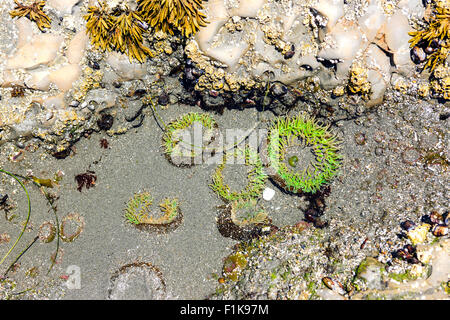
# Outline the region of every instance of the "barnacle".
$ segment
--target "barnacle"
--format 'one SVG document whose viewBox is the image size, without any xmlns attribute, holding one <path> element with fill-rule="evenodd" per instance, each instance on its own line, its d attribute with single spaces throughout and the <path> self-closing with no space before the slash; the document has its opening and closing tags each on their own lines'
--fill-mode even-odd
<svg viewBox="0 0 450 320">
<path fill-rule="evenodd" d="M 371 84 L 368 80 L 368 70 L 359 64 L 355 62 L 352 66 L 350 70 L 350 77 L 348 85 L 348 89 L 353 93 L 357 93 L 362 95 L 363 97 L 367 97 L 370 92 L 371 88 Z"/>
<path fill-rule="evenodd" d="M 84 18 L 87 22 L 86 27 L 92 43 L 95 48 L 103 50 L 113 50 L 128 54 L 130 62 L 135 58 L 141 63 L 145 62 L 147 56 L 153 57 L 152 51 L 143 44 L 143 34 L 148 28 L 143 19 L 137 11 L 132 11 L 127 8 L 123 9 L 117 7 L 111 12 L 108 8 L 106 2 L 99 2 L 99 7 L 90 5 Z"/>
<path fill-rule="evenodd" d="M 51 19 L 46 15 L 43 9 L 45 5 L 45 1 L 34 1 L 31 5 L 27 5 L 21 4 L 18 0 L 14 0 L 16 5 L 14 10 L 10 11 L 11 18 L 20 17 L 26 17 L 37 24 L 38 28 L 42 31 L 46 28 L 50 28 Z"/>
<path fill-rule="evenodd" d="M 281 187 L 290 192 L 297 193 L 308 193 L 312 194 L 318 191 L 324 185 L 330 182 L 337 173 L 338 169 L 341 164 L 341 157 L 338 153 L 338 149 L 339 143 L 335 135 L 330 131 L 328 126 L 319 124 L 315 119 L 301 113 L 296 116 L 291 118 L 279 118 L 273 121 L 269 130 L 268 143 L 264 152 L 269 164 L 268 172 L 272 179 Z M 303 161 L 299 161 L 300 168 L 288 168 L 286 158 L 290 151 L 296 151 Z"/>
<path fill-rule="evenodd" d="M 235 148 L 233 152 L 226 152 L 223 156 L 222 163 L 217 168 L 213 176 L 213 182 L 210 186 L 212 190 L 216 192 L 224 201 L 232 201 L 242 199 L 246 200 L 259 197 L 265 186 L 265 182 L 268 176 L 265 174 L 262 162 L 257 152 L 247 146 L 243 149 Z M 227 163 L 232 158 L 236 158 L 239 164 L 239 159 L 243 159 L 244 164 L 249 168 L 247 175 L 247 185 L 241 190 L 237 191 L 230 188 L 228 184 L 225 183 L 223 172 Z"/>
<path fill-rule="evenodd" d="M 417 30 L 409 33 L 412 37 L 409 41 L 411 47 L 414 47 L 418 45 L 424 45 L 432 49 L 432 53 L 428 55 L 426 65 L 425 63 L 424 69 L 429 68 L 431 72 L 439 65 L 443 65 L 448 57 L 450 50 L 450 0 L 443 0 L 439 1 L 436 1 L 432 4 L 433 10 L 428 22 L 425 28 L 421 30 Z"/>
<path fill-rule="evenodd" d="M 211 116 L 205 113 L 199 113 L 191 112 L 168 124 L 163 137 L 163 144 L 165 155 L 171 163 L 177 166 L 183 165 L 188 166 L 195 164 L 197 159 L 202 160 L 201 158 L 203 153 L 206 149 L 214 141 L 217 134 L 217 124 Z M 193 136 L 192 138 L 189 129 L 193 129 Z M 197 141 L 198 136 L 202 141 Z"/>
<path fill-rule="evenodd" d="M 203 10 L 202 0 L 138 0 L 138 10 L 146 21 L 157 32 L 161 30 L 166 33 L 173 35 L 175 30 L 180 31 L 183 36 L 188 37 L 198 31 L 200 27 L 206 26 L 206 15 L 199 10 Z"/>
</svg>

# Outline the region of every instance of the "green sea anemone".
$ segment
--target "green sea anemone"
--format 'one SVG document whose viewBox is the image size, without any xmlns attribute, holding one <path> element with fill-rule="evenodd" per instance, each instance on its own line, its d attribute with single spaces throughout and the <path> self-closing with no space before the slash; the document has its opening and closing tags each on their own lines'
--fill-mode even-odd
<svg viewBox="0 0 450 320">
<path fill-rule="evenodd" d="M 218 132 L 217 129 L 218 126 L 214 119 L 209 115 L 205 113 L 199 113 L 191 112 L 166 125 L 165 133 L 163 137 L 163 144 L 165 155 L 171 163 L 177 166 L 190 166 L 202 161 L 202 156 L 207 147 L 214 141 Z M 190 129 L 193 129 L 193 137 L 191 134 Z"/>
<path fill-rule="evenodd" d="M 131 224 L 136 224 L 143 223 L 147 218 L 150 213 L 150 207 L 153 203 L 153 199 L 150 193 L 146 191 L 140 193 L 134 194 L 132 198 L 129 200 L 125 209 L 125 216 Z"/>
<path fill-rule="evenodd" d="M 269 174 L 274 181 L 276 183 L 287 191 L 295 193 L 315 193 L 324 185 L 330 182 L 336 174 L 341 162 L 341 157 L 338 153 L 338 147 L 339 143 L 334 134 L 330 132 L 329 127 L 318 123 L 315 119 L 303 114 L 299 114 L 291 118 L 279 118 L 272 123 L 269 132 L 267 147 L 265 151 L 267 159 Z M 295 156 L 299 156 L 298 165 L 302 170 L 290 169 L 286 164 L 286 156 L 290 156 L 291 151 L 301 152 Z"/>
<path fill-rule="evenodd" d="M 125 209 L 125 216 L 128 221 L 140 229 L 150 231 L 160 231 L 164 232 L 171 231 L 178 227 L 182 221 L 182 214 L 179 205 L 178 199 L 174 198 L 164 198 L 160 204 L 159 203 L 160 213 L 153 213 L 151 207 L 153 203 L 153 199 L 151 195 L 148 191 L 142 191 L 144 192 L 137 193 L 129 200 Z"/>
<path fill-rule="evenodd" d="M 181 32 L 183 36 L 188 37 L 198 31 L 200 27 L 206 26 L 206 16 L 199 10 L 203 10 L 202 0 L 137 0 L 139 11 L 146 21 L 157 32 L 161 30 L 166 33 L 173 35 L 176 30 Z"/>
<path fill-rule="evenodd" d="M 264 189 L 267 176 L 264 171 L 264 168 L 261 160 L 257 152 L 246 146 L 244 149 L 236 148 L 231 152 L 226 152 L 223 157 L 222 163 L 217 168 L 213 176 L 213 182 L 210 186 L 212 190 L 216 192 L 225 202 L 242 199 L 246 200 L 259 197 Z M 223 171 L 230 158 L 243 159 L 245 166 L 249 167 L 247 174 L 247 184 L 243 189 L 238 191 L 232 190 L 224 181 Z"/>
</svg>

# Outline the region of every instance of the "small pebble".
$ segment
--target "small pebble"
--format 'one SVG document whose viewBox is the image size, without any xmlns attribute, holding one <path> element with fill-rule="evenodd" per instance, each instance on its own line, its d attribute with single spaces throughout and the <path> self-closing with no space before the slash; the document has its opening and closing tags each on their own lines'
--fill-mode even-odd
<svg viewBox="0 0 450 320">
<path fill-rule="evenodd" d="M 275 190 L 274 190 L 270 188 L 266 188 L 263 192 L 263 198 L 264 200 L 269 201 L 273 198 L 275 194 Z"/>
</svg>

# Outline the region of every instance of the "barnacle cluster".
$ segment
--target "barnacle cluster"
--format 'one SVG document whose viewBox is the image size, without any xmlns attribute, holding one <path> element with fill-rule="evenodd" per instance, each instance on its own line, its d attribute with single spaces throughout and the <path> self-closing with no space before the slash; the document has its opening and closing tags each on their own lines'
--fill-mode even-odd
<svg viewBox="0 0 450 320">
<path fill-rule="evenodd" d="M 264 170 L 262 162 L 257 152 L 246 146 L 244 149 L 236 148 L 231 152 L 226 152 L 223 156 L 222 162 L 216 169 L 212 179 L 213 183 L 210 185 L 211 189 L 217 193 L 225 202 L 242 199 L 247 200 L 259 197 L 264 189 L 267 176 Z M 228 184 L 225 183 L 223 171 L 228 163 L 232 158 L 237 159 L 242 159 L 244 163 L 249 169 L 247 173 L 247 185 L 241 190 L 231 190 Z"/>
<path fill-rule="evenodd" d="M 50 28 L 51 19 L 46 15 L 43 9 L 45 5 L 45 1 L 35 1 L 30 5 L 25 5 L 21 3 L 17 0 L 14 1 L 16 5 L 13 11 L 9 11 L 12 18 L 19 17 L 26 17 L 32 21 L 36 23 L 37 27 L 42 31 L 46 28 Z"/>
<path fill-rule="evenodd" d="M 166 198 L 159 204 L 160 214 L 153 213 L 151 207 L 153 203 L 153 199 L 151 195 L 148 191 L 142 191 L 144 192 L 137 193 L 129 200 L 125 209 L 125 218 L 131 223 L 142 229 L 150 231 L 158 231 L 159 227 L 163 231 L 173 230 L 174 228 L 178 227 L 182 220 L 182 215 L 179 207 L 179 203 L 178 199 L 172 198 Z"/>
<path fill-rule="evenodd" d="M 368 70 L 362 66 L 358 63 L 354 63 L 350 69 L 350 75 L 348 84 L 348 88 L 350 92 L 355 94 L 359 94 L 366 98 L 367 98 L 369 94 L 371 89 L 371 85 L 368 79 Z"/>
<path fill-rule="evenodd" d="M 425 18 L 426 26 L 418 30 L 409 33 L 412 37 L 409 41 L 412 49 L 424 53 L 424 59 L 419 59 L 419 62 L 423 62 L 420 60 L 427 60 L 424 69 L 428 68 L 433 72 L 437 66 L 445 64 L 450 51 L 450 0 L 439 0 L 437 1 L 433 1 L 430 5 L 432 9 L 430 15 Z"/>
<path fill-rule="evenodd" d="M 127 54 L 129 58 L 130 62 L 135 59 L 142 63 L 149 57 L 153 57 L 152 51 L 143 44 L 143 33 L 148 30 L 148 26 L 138 11 L 131 10 L 127 7 L 122 8 L 118 7 L 111 9 L 107 6 L 106 2 L 99 2 L 97 6 L 89 6 L 87 13 L 84 17 L 86 21 L 86 27 L 92 43 L 95 48 L 102 50 L 112 50 Z"/>
<path fill-rule="evenodd" d="M 440 65 L 434 70 L 433 75 L 431 82 L 431 87 L 433 91 L 433 92 L 442 97 L 445 99 L 450 100 L 450 66 L 446 66 Z"/>
<path fill-rule="evenodd" d="M 202 0 L 138 0 L 138 10 L 147 23 L 157 32 L 161 30 L 166 33 L 173 35 L 175 31 L 179 31 L 183 36 L 188 37 L 198 31 L 200 27 L 206 26 L 206 15 L 199 10 L 203 10 Z"/>
<path fill-rule="evenodd" d="M 324 185 L 330 182 L 337 173 L 338 169 L 341 164 L 341 157 L 338 152 L 339 147 L 339 143 L 335 135 L 329 130 L 329 126 L 319 124 L 315 119 L 301 113 L 296 116 L 291 118 L 279 118 L 273 121 L 269 130 L 267 149 L 265 151 L 269 165 L 269 174 L 274 181 L 287 191 L 295 193 L 303 193 L 312 194 L 318 191 Z M 313 156 L 310 161 L 300 161 L 304 170 L 298 170 L 295 168 L 288 168 L 286 161 L 287 152 L 291 149 L 298 150 L 302 153 L 307 153 L 309 148 Z"/>
<path fill-rule="evenodd" d="M 214 139 L 218 126 L 214 119 L 209 115 L 205 113 L 198 113 L 192 112 L 184 115 L 167 125 L 163 139 L 163 144 L 165 155 L 171 163 L 177 166 L 185 165 L 186 167 L 194 164 L 196 159 L 201 159 L 202 155 L 206 148 Z M 194 131 L 192 137 L 189 131 L 188 131 L 191 127 Z M 196 141 L 198 136 L 202 141 Z M 196 132 L 201 130 L 201 133 L 196 134 Z"/>
</svg>

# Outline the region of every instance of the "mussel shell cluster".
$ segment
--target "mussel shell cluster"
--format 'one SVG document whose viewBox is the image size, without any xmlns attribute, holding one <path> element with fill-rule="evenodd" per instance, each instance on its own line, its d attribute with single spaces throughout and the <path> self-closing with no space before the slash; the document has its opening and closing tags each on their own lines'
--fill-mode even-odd
<svg viewBox="0 0 450 320">
<path fill-rule="evenodd" d="M 426 215 L 422 217 L 422 221 L 426 223 L 428 223 L 432 226 L 431 231 L 434 236 L 439 237 L 445 236 L 449 234 L 449 226 L 450 220 L 449 213 L 448 211 L 443 214 L 441 214 L 436 211 L 432 211 L 429 215 Z"/>
<path fill-rule="evenodd" d="M 415 64 L 419 64 L 425 61 L 429 55 L 433 54 L 436 50 L 438 50 L 441 45 L 443 41 L 440 39 L 436 38 L 431 41 L 432 42 L 424 41 L 420 42 L 410 50 L 410 55 L 411 59 Z"/>
<path fill-rule="evenodd" d="M 416 264 L 420 263 L 416 255 L 416 248 L 410 244 L 407 244 L 402 248 L 394 252 L 393 255 L 394 258 L 398 258 L 406 261 L 412 264 Z"/>
</svg>

